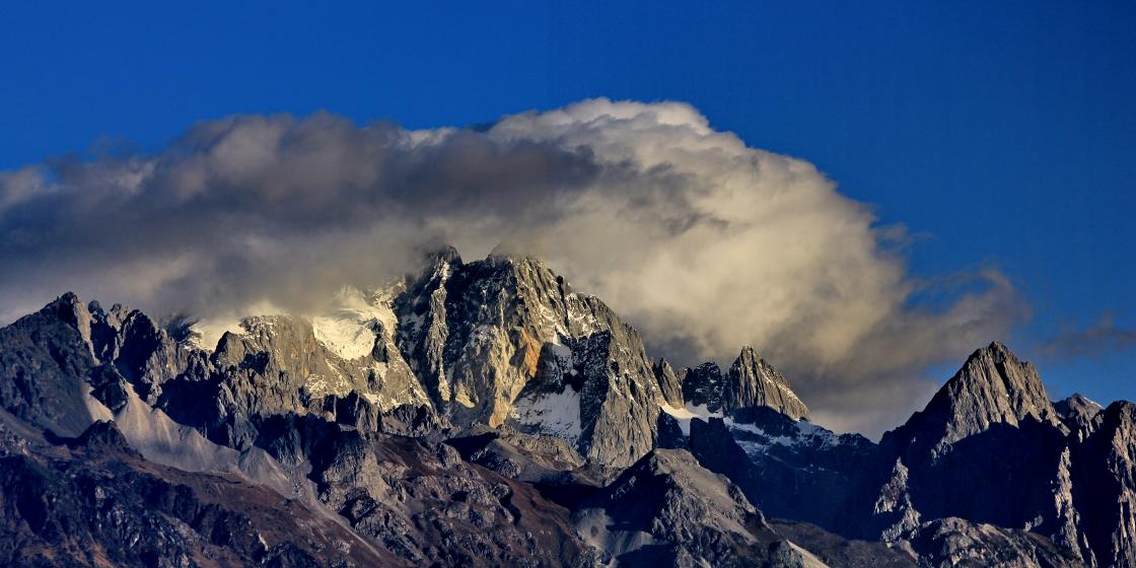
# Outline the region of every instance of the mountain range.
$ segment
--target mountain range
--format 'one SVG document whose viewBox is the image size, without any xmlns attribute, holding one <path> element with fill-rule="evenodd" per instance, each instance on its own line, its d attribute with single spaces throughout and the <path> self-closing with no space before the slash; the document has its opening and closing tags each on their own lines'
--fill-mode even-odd
<svg viewBox="0 0 1136 568">
<path fill-rule="evenodd" d="M 857 434 L 835 434 L 809 419 L 809 410 L 784 375 L 747 345 L 726 370 L 713 361 L 679 370 L 664 358 L 649 358 L 640 334 L 599 299 L 580 293 L 536 258 L 496 255 L 466 263 L 449 248 L 431 255 L 424 270 L 367 292 L 346 288 L 321 315 L 255 314 L 229 323 L 150 315 L 117 304 L 108 308 L 69 293 L 0 330 L 0 563 L 11 566 L 987 566 L 1136 566 L 1136 405 L 1122 400 L 1103 407 L 1079 395 L 1052 402 L 1036 369 L 996 341 L 975 351 L 922 410 L 875 442 Z"/>
</svg>

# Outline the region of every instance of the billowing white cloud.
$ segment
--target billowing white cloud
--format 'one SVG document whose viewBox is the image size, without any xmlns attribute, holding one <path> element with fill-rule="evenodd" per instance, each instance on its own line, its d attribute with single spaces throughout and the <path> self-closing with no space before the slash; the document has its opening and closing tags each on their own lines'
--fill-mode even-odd
<svg viewBox="0 0 1136 568">
<path fill-rule="evenodd" d="M 421 251 L 450 242 L 469 258 L 497 248 L 544 257 L 584 291 L 598 295 L 642 329 L 653 351 L 684 363 L 707 358 L 729 363 L 743 344 L 752 344 L 793 377 L 803 396 L 832 426 L 874 432 L 898 420 L 929 394 L 920 372 L 1003 334 L 1023 311 L 1010 283 L 994 270 L 970 275 L 967 291 L 937 310 L 918 308 L 911 299 L 929 284 L 912 278 L 889 242 L 897 230 L 877 227 L 870 209 L 837 193 L 835 185 L 807 162 L 751 148 L 733 134 L 717 131 L 691 106 L 679 103 L 647 104 L 596 99 L 551 111 L 507 116 L 485 131 L 454 128 L 410 132 L 387 123 L 360 127 L 325 113 L 306 118 L 242 116 L 201 124 L 159 154 L 30 167 L 0 175 L 1 320 L 31 310 L 65 289 L 163 311 L 186 310 L 196 314 L 229 313 L 260 301 L 301 310 L 345 284 L 369 287 L 412 268 Z"/>
</svg>

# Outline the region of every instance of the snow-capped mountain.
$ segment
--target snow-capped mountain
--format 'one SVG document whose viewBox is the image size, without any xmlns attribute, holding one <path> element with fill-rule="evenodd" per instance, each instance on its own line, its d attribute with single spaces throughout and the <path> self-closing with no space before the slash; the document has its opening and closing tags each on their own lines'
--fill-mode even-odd
<svg viewBox="0 0 1136 568">
<path fill-rule="evenodd" d="M 781 373 L 746 345 L 726 372 L 714 361 L 677 372 L 665 358 L 649 359 L 641 336 L 599 299 L 579 293 L 538 259 L 497 255 L 467 263 L 452 248 L 431 256 L 424 271 L 370 290 L 344 289 L 321 314 L 294 314 L 265 310 L 228 321 L 163 320 L 120 306 L 105 308 L 69 293 L 0 331 L 0 561 L 10 565 L 538 566 L 647 565 L 865 566 L 869 565 L 1136 566 L 1136 407 L 1124 401 L 1102 406 L 1079 396 L 1052 403 L 1036 370 L 997 342 L 975 352 L 923 410 L 875 443 L 859 435 L 834 433 L 808 420 L 809 410 Z"/>
</svg>

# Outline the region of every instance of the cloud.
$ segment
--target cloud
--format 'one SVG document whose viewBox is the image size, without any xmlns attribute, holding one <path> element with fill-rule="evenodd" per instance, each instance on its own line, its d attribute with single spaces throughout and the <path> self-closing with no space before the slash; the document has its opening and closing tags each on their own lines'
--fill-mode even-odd
<svg viewBox="0 0 1136 568">
<path fill-rule="evenodd" d="M 647 104 L 596 99 L 554 110 L 506 116 L 487 128 L 409 131 L 383 122 L 359 127 L 337 116 L 243 116 L 202 123 L 158 154 L 55 162 L 0 174 L 0 262 L 9 276 L 0 283 L 1 318 L 10 319 L 66 289 L 163 311 L 185 311 L 206 316 L 260 302 L 302 310 L 346 284 L 368 287 L 413 268 L 422 251 L 450 242 L 470 258 L 498 247 L 545 258 L 581 290 L 598 295 L 642 329 L 653 352 L 685 364 L 708 358 L 730 363 L 742 344 L 752 344 L 792 377 L 805 399 L 837 427 L 875 432 L 893 424 L 925 399 L 931 386 L 921 375 L 928 366 L 957 358 L 1006 331 L 1024 313 L 1011 284 L 993 269 L 929 282 L 910 277 L 895 244 L 902 228 L 878 226 L 870 208 L 846 197 L 810 163 L 749 147 L 734 134 L 714 130 L 697 110 L 680 102 Z M 949 296 L 935 307 L 918 300 L 928 294 Z"/>
<path fill-rule="evenodd" d="M 1123 352 L 1136 348 L 1136 330 L 1118 327 L 1110 314 L 1104 314 L 1097 323 L 1083 329 L 1069 329 L 1054 337 L 1042 345 L 1041 351 L 1044 356 L 1064 359 L 1097 356 L 1109 353 Z"/>
</svg>

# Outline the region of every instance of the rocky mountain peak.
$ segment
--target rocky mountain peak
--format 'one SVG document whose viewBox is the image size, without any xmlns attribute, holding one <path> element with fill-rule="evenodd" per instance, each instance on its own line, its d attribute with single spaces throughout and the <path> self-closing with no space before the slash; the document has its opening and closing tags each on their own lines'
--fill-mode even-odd
<svg viewBox="0 0 1136 568">
<path fill-rule="evenodd" d="M 40 313 L 57 317 L 64 322 L 79 331 L 84 340 L 91 342 L 91 315 L 88 309 L 74 292 L 68 291 L 44 307 Z"/>
<path fill-rule="evenodd" d="M 664 358 L 660 358 L 653 364 L 652 369 L 658 384 L 660 393 L 665 403 L 674 408 L 682 408 L 684 404 L 682 389 L 682 384 L 675 372 L 671 364 Z"/>
<path fill-rule="evenodd" d="M 525 558 L 542 565 L 690 565 L 843 566 L 938 565 L 947 560 L 1007 559 L 1006 566 L 1136 565 L 1136 404 L 1117 402 L 1105 409 L 1079 394 L 1051 404 L 1035 369 L 997 341 L 973 353 L 926 407 L 878 445 L 855 435 L 837 435 L 802 419 L 808 411 L 784 377 L 752 347 L 744 347 L 728 369 L 707 362 L 678 375 L 666 359 L 648 359 L 640 335 L 597 298 L 579 293 L 539 259 L 498 254 L 466 263 L 451 247 L 432 254 L 422 272 L 381 289 L 344 291 L 323 314 L 254 315 L 208 328 L 221 331 L 210 349 L 194 339 L 196 319 L 165 322 L 118 304 L 107 309 L 68 293 L 0 331 L 0 479 L 0 502 L 8 503 L 0 527 L 22 550 L 0 547 L 0 564 L 20 565 L 26 536 L 54 510 L 63 526 L 104 530 L 103 502 L 130 505 L 114 513 L 130 530 L 74 535 L 109 550 L 128 550 L 119 537 L 165 540 L 197 555 L 198 535 L 239 535 L 225 554 L 272 563 L 267 543 L 290 543 L 307 551 L 365 550 L 375 557 L 356 565 L 480 565 L 513 565 Z M 33 534 L 55 556 L 69 531 Z M 340 545 L 309 531 L 313 519 L 327 524 Z M 163 496 L 184 486 L 209 503 Z M 178 505 L 189 532 L 157 507 Z M 909 554 L 881 563 L 885 543 Z M 109 562 L 133 566 L 142 560 L 120 554 Z"/>
<path fill-rule="evenodd" d="M 725 410 L 730 411 L 738 409 L 764 406 L 772 408 L 794 419 L 800 419 L 808 416 L 808 408 L 792 390 L 787 379 L 771 365 L 757 354 L 751 346 L 745 346 L 731 367 L 723 383 L 722 405 Z"/>
<path fill-rule="evenodd" d="M 739 551 L 758 547 L 759 537 L 770 532 L 761 514 L 728 479 L 703 469 L 688 451 L 659 449 L 647 454 L 591 499 L 574 517 L 579 533 L 590 536 L 592 541 L 620 564 L 641 565 L 672 556 L 689 558 L 688 565 L 727 565 Z M 634 528 L 647 527 L 650 532 L 647 538 L 634 538 Z"/>
<path fill-rule="evenodd" d="M 1077 392 L 1070 396 L 1054 403 L 1054 408 L 1061 419 L 1070 430 L 1082 438 L 1093 432 L 1100 424 L 1103 418 L 1103 406 Z"/>
<path fill-rule="evenodd" d="M 1031 363 L 1021 360 L 1002 343 L 996 341 L 972 353 L 962 367 L 943 385 L 923 411 L 915 414 L 901 430 L 918 433 L 924 443 L 948 444 L 982 432 L 997 424 L 1017 426 L 1028 417 L 1038 422 L 1065 429 L 1052 403 L 1036 369 Z"/>
<path fill-rule="evenodd" d="M 769 407 L 795 420 L 808 416 L 808 408 L 792 390 L 788 380 L 750 346 L 744 346 L 725 375 L 717 363 L 708 362 L 686 370 L 680 382 L 684 404 L 702 408 L 711 413 L 723 412 L 727 413 L 746 408 Z M 665 369 L 658 368 L 656 374 L 663 373 L 658 380 L 665 381 Z"/>
<path fill-rule="evenodd" d="M 648 451 L 654 438 L 653 425 L 657 414 L 658 386 L 638 332 L 624 322 L 599 299 L 574 292 L 568 283 L 537 258 L 494 253 L 482 260 L 436 265 L 392 301 L 397 322 L 399 350 L 428 390 L 436 406 L 459 426 L 481 424 L 496 428 L 509 421 L 562 437 L 576 445 L 581 454 L 599 463 L 627 465 Z"/>
<path fill-rule="evenodd" d="M 682 384 L 682 393 L 684 401 L 688 404 L 695 407 L 704 407 L 708 411 L 712 413 L 721 411 L 722 405 L 722 392 L 723 378 L 721 370 L 717 363 L 711 362 L 706 362 L 695 367 L 686 369 L 681 380 Z"/>
</svg>

